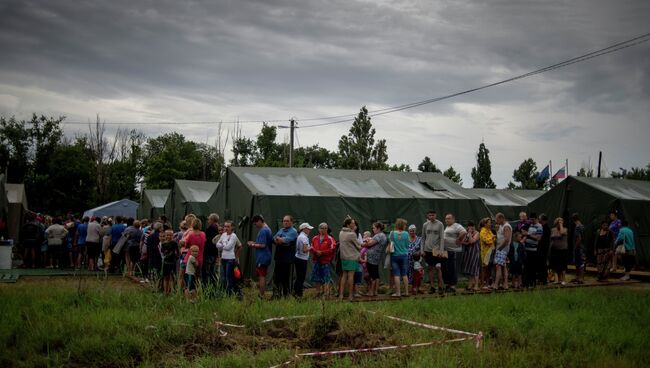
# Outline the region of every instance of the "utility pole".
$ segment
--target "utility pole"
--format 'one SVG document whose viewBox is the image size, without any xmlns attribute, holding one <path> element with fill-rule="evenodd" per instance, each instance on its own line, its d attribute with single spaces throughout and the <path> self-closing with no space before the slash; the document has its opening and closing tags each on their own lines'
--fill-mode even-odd
<svg viewBox="0 0 650 368">
<path fill-rule="evenodd" d="M 293 161 L 294 141 L 294 136 L 295 126 L 296 124 L 295 119 L 292 118 L 290 121 L 290 142 L 289 163 L 289 168 L 293 167 Z"/>
<path fill-rule="evenodd" d="M 602 151 L 599 151 L 598 169 L 597 178 L 599 178 L 601 177 L 601 173 L 602 155 Z"/>
</svg>

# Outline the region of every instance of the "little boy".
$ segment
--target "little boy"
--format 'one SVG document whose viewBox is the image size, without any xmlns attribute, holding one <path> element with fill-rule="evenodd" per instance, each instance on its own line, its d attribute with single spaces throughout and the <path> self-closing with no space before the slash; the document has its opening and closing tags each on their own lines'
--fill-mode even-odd
<svg viewBox="0 0 650 368">
<path fill-rule="evenodd" d="M 513 239 L 508 256 L 510 263 L 510 272 L 512 276 L 513 286 L 515 288 L 522 288 L 522 283 L 523 267 L 525 256 L 525 248 L 522 242 L 522 234 L 518 231 L 513 234 Z"/>
<path fill-rule="evenodd" d="M 186 298 L 193 300 L 196 296 L 196 284 L 195 275 L 198 262 L 197 259 L 199 251 L 199 246 L 193 245 L 190 249 L 190 255 L 187 261 L 185 273 L 185 294 Z"/>
<path fill-rule="evenodd" d="M 419 254 L 413 254 L 413 261 L 414 261 L 412 281 L 412 291 L 415 296 L 419 293 L 419 289 L 423 279 L 424 271 L 423 267 L 421 263 L 421 258 Z"/>
<path fill-rule="evenodd" d="M 161 247 L 163 255 L 163 265 L 162 269 L 163 281 L 163 290 L 164 294 L 168 295 L 171 293 L 176 272 L 176 263 L 178 259 L 179 247 L 177 242 L 172 239 L 174 235 L 173 230 L 167 230 L 160 235 L 161 241 Z"/>
</svg>

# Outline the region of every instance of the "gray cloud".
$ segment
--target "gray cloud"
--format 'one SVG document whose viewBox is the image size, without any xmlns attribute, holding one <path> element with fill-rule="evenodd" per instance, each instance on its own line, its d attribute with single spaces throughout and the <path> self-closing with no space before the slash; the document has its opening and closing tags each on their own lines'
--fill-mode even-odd
<svg viewBox="0 0 650 368">
<path fill-rule="evenodd" d="M 27 116 L 33 111 L 67 115 L 71 120 L 86 121 L 99 112 L 107 121 L 213 121 L 217 120 L 299 118 L 357 112 L 365 104 L 374 109 L 435 97 L 497 81 L 541 67 L 647 32 L 650 3 L 643 1 L 566 1 L 520 2 L 503 1 L 448 3 L 429 2 L 311 1 L 136 2 L 130 1 L 5 1 L 0 4 L 0 45 L 4 54 L 0 62 L 0 115 Z M 547 144 L 572 139 L 581 147 L 557 150 L 579 159 L 592 142 L 609 137 L 607 128 L 584 135 L 584 127 L 604 123 L 614 116 L 620 124 L 646 117 L 640 129 L 646 136 L 650 133 L 647 122 L 650 76 L 649 48 L 647 44 L 524 80 L 401 113 L 375 118 L 378 134 L 388 139 L 391 159 L 416 166 L 425 154 L 440 158 L 439 166 L 471 168 L 480 139 L 499 142 L 492 152 L 512 155 L 523 148 L 544 162 Z M 347 124 L 300 132 L 302 142 L 336 148 L 336 142 L 319 138 L 345 135 Z M 617 159 L 639 166 L 638 157 L 650 157 L 648 148 L 639 147 L 630 155 L 615 153 Z M 183 126 L 183 133 L 198 139 L 204 136 L 205 126 Z M 429 155 L 427 140 L 439 142 L 446 151 Z M 506 174 L 524 158 L 500 160 Z M 400 149 L 404 140 L 420 142 L 421 148 Z M 254 135 L 259 126 L 245 126 L 244 133 Z M 509 178 L 501 176 L 495 181 L 503 186 Z M 540 134 L 511 134 L 536 129 Z M 415 133 L 402 134 L 407 123 Z M 469 171 L 464 169 L 463 178 L 469 183 Z M 640 134 L 629 131 L 631 141 Z M 152 133 L 173 128 L 165 125 Z"/>
</svg>

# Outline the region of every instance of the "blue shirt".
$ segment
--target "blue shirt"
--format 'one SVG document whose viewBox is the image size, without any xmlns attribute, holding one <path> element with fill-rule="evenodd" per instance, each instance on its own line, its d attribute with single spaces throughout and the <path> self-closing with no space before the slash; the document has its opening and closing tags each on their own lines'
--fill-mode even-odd
<svg viewBox="0 0 650 368">
<path fill-rule="evenodd" d="M 634 235 L 632 231 L 629 227 L 623 227 L 619 230 L 619 234 L 617 238 L 617 243 L 619 240 L 623 240 L 623 243 L 627 252 L 629 252 L 633 250 L 635 250 L 635 246 Z"/>
<path fill-rule="evenodd" d="M 256 248 L 255 252 L 256 260 L 256 264 L 259 266 L 268 266 L 271 262 L 271 249 L 273 242 L 273 237 L 270 229 L 266 224 L 259 231 L 255 243 L 265 245 L 265 248 Z"/>
<path fill-rule="evenodd" d="M 528 234 L 530 235 L 541 236 L 543 235 L 543 228 L 541 224 L 537 223 L 531 223 L 529 226 L 528 230 Z M 525 246 L 526 250 L 529 250 L 536 251 L 539 240 L 537 240 L 527 237 L 525 241 Z"/>
<path fill-rule="evenodd" d="M 292 263 L 294 258 L 296 242 L 298 235 L 297 231 L 292 227 L 287 228 L 281 228 L 275 235 L 274 239 L 280 237 L 284 239 L 284 244 L 280 245 L 276 245 L 276 250 L 274 258 L 276 262 L 288 263 Z"/>
<path fill-rule="evenodd" d="M 119 224 L 115 224 L 111 226 L 111 242 L 113 246 L 118 242 L 123 233 L 127 226 L 123 223 Z"/>
<path fill-rule="evenodd" d="M 78 235 L 77 244 L 82 245 L 84 245 L 86 242 L 87 231 L 88 225 L 87 223 L 82 223 L 78 225 L 77 229 Z"/>
</svg>

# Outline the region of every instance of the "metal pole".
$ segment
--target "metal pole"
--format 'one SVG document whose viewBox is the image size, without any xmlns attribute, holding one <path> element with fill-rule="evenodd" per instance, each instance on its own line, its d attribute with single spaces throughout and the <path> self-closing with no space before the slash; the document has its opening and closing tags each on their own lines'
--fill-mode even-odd
<svg viewBox="0 0 650 368">
<path fill-rule="evenodd" d="M 598 169 L 597 177 L 599 178 L 601 177 L 601 173 L 602 155 L 602 151 L 599 151 Z"/>
<path fill-rule="evenodd" d="M 295 120 L 291 119 L 290 122 L 290 143 L 289 162 L 289 168 L 293 167 L 293 161 L 294 141 Z"/>
</svg>

